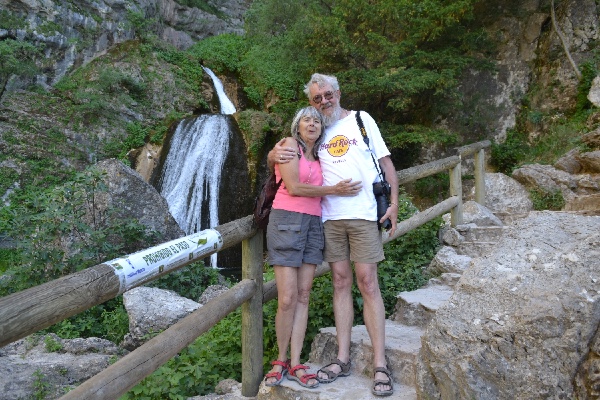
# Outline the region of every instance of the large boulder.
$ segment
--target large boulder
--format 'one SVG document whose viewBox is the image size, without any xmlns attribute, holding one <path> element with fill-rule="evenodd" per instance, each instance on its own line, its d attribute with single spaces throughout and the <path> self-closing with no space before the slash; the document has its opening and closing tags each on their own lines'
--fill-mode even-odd
<svg viewBox="0 0 600 400">
<path fill-rule="evenodd" d="M 598 340 L 592 342 L 600 326 L 600 217 L 579 215 L 559 212 L 531 212 L 528 217 L 516 221 L 510 226 L 490 254 L 472 261 L 456 286 L 454 296 L 436 313 L 423 337 L 418 366 L 418 393 L 420 398 L 435 399 L 456 399 L 575 398 L 575 392 L 586 393 L 597 389 L 599 381 L 597 371 Z M 579 376 L 575 387 L 573 378 Z"/>
<path fill-rule="evenodd" d="M 108 190 L 102 198 L 100 207 L 107 208 L 111 206 L 118 209 L 118 215 L 127 218 L 134 218 L 151 230 L 158 232 L 161 236 L 161 241 L 164 242 L 178 238 L 185 235 L 171 214 L 166 201 L 153 186 L 144 181 L 141 175 L 118 160 L 114 159 L 107 159 L 98 163 L 97 167 L 107 173 L 107 182 Z"/>
<path fill-rule="evenodd" d="M 525 187 L 514 179 L 502 173 L 485 173 L 485 190 L 486 194 L 485 201 L 485 206 L 494 213 L 519 214 L 527 213 L 533 209 L 532 203 L 529 198 L 529 194 Z M 469 198 L 474 198 L 474 187 Z"/>
<path fill-rule="evenodd" d="M 122 346 L 129 350 L 133 350 L 145 342 L 151 335 L 159 333 L 168 328 L 179 320 L 185 317 L 202 306 L 198 303 L 183 297 L 172 291 L 157 288 L 143 287 L 138 287 L 123 293 L 123 302 L 129 317 L 129 332 L 125 337 Z"/>
<path fill-rule="evenodd" d="M 533 164 L 525 165 L 513 171 L 513 178 L 529 189 L 537 189 L 548 193 L 561 192 L 563 197 L 567 201 L 575 197 L 575 191 L 577 188 L 577 180 L 573 175 L 549 165 Z"/>
</svg>

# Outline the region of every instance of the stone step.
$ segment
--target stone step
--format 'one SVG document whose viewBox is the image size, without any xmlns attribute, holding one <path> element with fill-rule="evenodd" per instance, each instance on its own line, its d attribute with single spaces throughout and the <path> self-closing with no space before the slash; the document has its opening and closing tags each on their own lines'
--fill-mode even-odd
<svg viewBox="0 0 600 400">
<path fill-rule="evenodd" d="M 463 235 L 465 241 L 470 242 L 494 242 L 501 238 L 504 233 L 508 228 L 507 226 L 477 226 L 460 233 Z"/>
<path fill-rule="evenodd" d="M 285 378 L 280 386 L 274 387 L 267 387 L 262 383 L 255 400 L 370 400 L 381 399 L 381 397 L 371 394 L 372 379 L 354 373 L 346 377 L 339 377 L 336 381 L 326 384 L 320 384 L 317 388 L 311 389 L 305 388 L 296 382 Z M 416 388 L 394 382 L 394 393 L 390 396 L 385 397 L 386 399 L 401 400 L 417 400 Z M 311 369 L 308 373 L 315 373 L 320 366 L 314 365 L 310 365 Z"/>
<path fill-rule="evenodd" d="M 402 292 L 398 294 L 398 300 L 395 307 L 395 311 L 390 318 L 392 320 L 408 326 L 417 326 L 425 328 L 438 309 L 451 297 L 454 291 L 450 286 L 442 285 L 428 285 L 428 286 L 409 292 Z"/>
<path fill-rule="evenodd" d="M 462 274 L 458 273 L 453 273 L 447 272 L 440 275 L 434 278 L 429 279 L 427 286 L 440 285 L 445 285 L 450 287 L 454 287 L 459 280 Z"/>
<path fill-rule="evenodd" d="M 386 320 L 386 343 L 385 343 L 388 366 L 392 374 L 394 381 L 407 386 L 416 386 L 416 359 L 421 346 L 421 337 L 425 331 L 421 328 L 416 326 L 407 326 L 391 320 Z M 351 337 L 351 349 L 350 354 L 352 362 L 352 374 L 369 377 L 373 376 L 373 368 L 372 364 L 373 356 L 371 341 L 364 325 L 353 326 Z M 313 341 L 309 361 L 313 365 L 323 366 L 336 359 L 337 355 L 336 328 L 332 327 L 322 328 Z"/>
<path fill-rule="evenodd" d="M 476 241 L 463 241 L 460 245 L 456 247 L 457 254 L 464 255 L 474 258 L 478 258 L 483 256 L 491 252 L 493 248 L 497 245 L 497 241 L 486 242 Z"/>
<path fill-rule="evenodd" d="M 526 217 L 530 214 L 528 213 L 510 213 L 496 212 L 494 213 L 505 225 L 509 225 L 511 224 L 515 221 Z"/>
</svg>

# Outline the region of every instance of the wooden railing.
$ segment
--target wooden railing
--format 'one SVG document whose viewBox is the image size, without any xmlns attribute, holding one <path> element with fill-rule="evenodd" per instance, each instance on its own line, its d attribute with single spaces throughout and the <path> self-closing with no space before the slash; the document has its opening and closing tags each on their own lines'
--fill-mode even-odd
<svg viewBox="0 0 600 400">
<path fill-rule="evenodd" d="M 220 250 L 242 243 L 242 280 L 223 294 L 212 300 L 65 395 L 61 399 L 115 399 L 124 394 L 143 379 L 148 376 L 235 309 L 242 306 L 242 395 L 251 397 L 256 395 L 263 376 L 263 327 L 262 304 L 277 297 L 275 280 L 263 284 L 263 234 L 257 234 L 251 215 L 215 228 L 222 239 Z M 0 347 L 45 328 L 117 296 L 124 291 L 144 284 L 218 251 L 218 250 L 192 257 L 172 268 L 164 268 L 146 279 L 136 281 L 133 286 L 124 288 L 122 278 L 110 264 L 100 264 L 62 278 L 4 297 L 0 299 Z M 484 149 L 490 146 L 489 140 L 456 149 L 457 155 L 397 172 L 399 184 L 404 184 L 445 171 L 450 171 L 450 197 L 398 224 L 398 228 L 392 237 L 384 234 L 384 242 L 390 241 L 446 213 L 451 211 L 451 224 L 455 226 L 462 223 L 462 191 L 461 162 L 464 157 L 475 155 L 475 199 L 479 204 L 485 204 Z M 317 268 L 316 277 L 329 272 L 328 264 L 324 263 Z"/>
</svg>

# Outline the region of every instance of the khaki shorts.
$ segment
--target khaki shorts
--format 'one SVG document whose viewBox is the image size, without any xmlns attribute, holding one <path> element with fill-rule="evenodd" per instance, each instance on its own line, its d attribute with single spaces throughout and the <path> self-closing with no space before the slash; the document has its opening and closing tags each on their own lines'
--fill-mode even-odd
<svg viewBox="0 0 600 400">
<path fill-rule="evenodd" d="M 329 220 L 324 223 L 325 242 L 324 259 L 328 262 L 333 262 L 347 260 L 360 263 L 377 263 L 385 259 L 383 249 L 382 238 L 381 233 L 378 229 L 376 221 L 370 221 L 355 219 L 348 219 L 344 220 Z"/>
</svg>

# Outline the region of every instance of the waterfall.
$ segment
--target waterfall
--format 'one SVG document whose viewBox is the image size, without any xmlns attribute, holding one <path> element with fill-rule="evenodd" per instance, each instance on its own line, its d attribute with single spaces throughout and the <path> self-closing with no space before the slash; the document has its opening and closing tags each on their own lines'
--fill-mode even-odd
<svg viewBox="0 0 600 400">
<path fill-rule="evenodd" d="M 182 230 L 188 235 L 204 229 L 213 228 L 219 224 L 218 211 L 219 189 L 222 168 L 229 149 L 229 134 L 228 117 L 224 115 L 207 114 L 181 121 L 177 127 L 170 141 L 170 149 L 164 163 L 160 192 L 167 202 L 171 213 Z M 235 112 L 235 108 L 224 92 L 222 82 L 207 68 L 203 67 L 212 79 L 221 103 L 221 114 L 231 114 Z M 217 267 L 217 254 L 212 254 L 211 263 L 212 267 Z"/>
<path fill-rule="evenodd" d="M 214 87 L 218 95 L 220 103 L 221 114 L 225 114 L 229 115 L 235 113 L 236 111 L 235 107 L 228 97 L 224 91 L 223 85 L 219 78 L 209 69 L 203 66 L 203 68 L 208 75 L 212 78 Z"/>
</svg>

